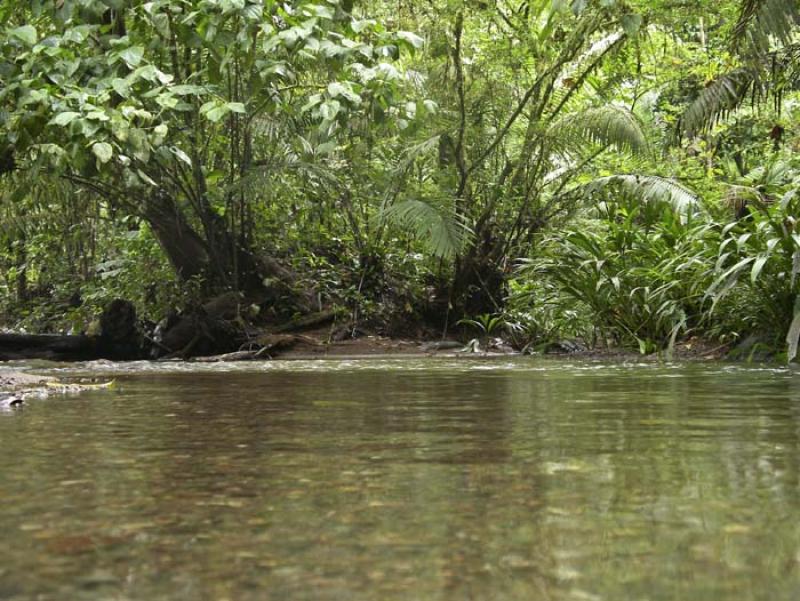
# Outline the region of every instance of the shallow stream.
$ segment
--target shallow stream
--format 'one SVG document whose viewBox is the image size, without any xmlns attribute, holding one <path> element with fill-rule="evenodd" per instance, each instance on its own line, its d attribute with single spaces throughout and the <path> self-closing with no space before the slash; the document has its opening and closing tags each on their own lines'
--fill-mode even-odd
<svg viewBox="0 0 800 601">
<path fill-rule="evenodd" d="M 788 370 L 729 366 L 604 365 L 513 359 L 490 360 L 377 359 L 360 361 L 276 362 L 222 366 L 130 364 L 40 365 L 36 373 L 117 378 L 116 390 L 30 401 L 21 409 L 0 414 L 0 600 L 133 600 L 550 601 L 776 601 L 800 599 L 800 374 Z"/>
</svg>

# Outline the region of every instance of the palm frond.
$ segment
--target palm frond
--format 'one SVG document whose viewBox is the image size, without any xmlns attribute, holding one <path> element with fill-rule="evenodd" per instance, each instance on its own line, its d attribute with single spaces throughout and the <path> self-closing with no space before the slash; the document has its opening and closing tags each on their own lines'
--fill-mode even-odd
<svg viewBox="0 0 800 601">
<path fill-rule="evenodd" d="M 682 133 L 692 136 L 715 124 L 718 120 L 739 107 L 750 97 L 757 96 L 761 93 L 761 86 L 759 73 L 751 68 L 739 68 L 718 78 L 710 83 L 691 104 L 684 113 L 681 119 L 680 126 Z"/>
<path fill-rule="evenodd" d="M 624 193 L 645 203 L 654 202 L 665 202 L 669 204 L 679 213 L 686 214 L 691 213 L 698 204 L 698 198 L 692 191 L 674 180 L 657 176 L 646 175 L 621 174 L 599 178 L 590 183 L 586 188 L 589 192 L 604 191 L 611 189 L 617 189 Z"/>
<path fill-rule="evenodd" d="M 393 171 L 396 176 L 402 176 L 415 164 L 418 159 L 428 157 L 432 157 L 439 147 L 441 135 L 435 135 L 416 144 L 411 145 L 405 148 L 393 168 Z"/>
<path fill-rule="evenodd" d="M 403 200 L 382 208 L 378 218 L 383 221 L 411 231 L 415 237 L 424 243 L 434 257 L 450 257 L 460 252 L 472 235 L 472 231 L 462 218 L 449 209 L 437 207 L 427 202 L 419 200 Z"/>
<path fill-rule="evenodd" d="M 296 178 L 296 181 L 302 181 L 307 185 L 313 185 L 334 188 L 338 185 L 336 168 L 326 159 L 313 156 L 313 147 L 308 146 L 309 156 L 300 152 L 287 143 L 273 144 L 270 154 L 263 160 L 259 161 L 249 169 L 247 173 L 236 178 L 233 182 L 223 185 L 222 189 L 225 194 L 236 193 L 243 191 L 253 195 L 272 189 L 278 181 L 284 183 L 290 177 Z"/>
<path fill-rule="evenodd" d="M 761 192 L 755 187 L 739 185 L 731 185 L 723 196 L 722 201 L 724 204 L 738 211 L 743 205 L 750 202 L 762 203 L 766 200 Z"/>
<path fill-rule="evenodd" d="M 797 43 L 797 34 L 800 29 L 800 4 L 795 0 L 742 0 L 740 14 L 732 35 L 733 46 L 744 62 L 745 66 L 734 70 L 711 82 L 685 112 L 680 122 L 680 132 L 691 136 L 713 125 L 722 117 L 738 108 L 749 99 L 755 104 L 771 99 L 779 106 L 785 91 L 795 88 L 800 78 L 798 66 L 800 47 Z"/>
<path fill-rule="evenodd" d="M 587 142 L 603 146 L 612 146 L 621 151 L 637 154 L 645 154 L 649 148 L 647 138 L 640 121 L 632 112 L 621 106 L 610 105 L 594 108 L 568 115 L 554 123 L 548 130 L 548 135 L 555 140 L 561 139 L 571 148 L 576 142 L 581 143 Z"/>
<path fill-rule="evenodd" d="M 796 0 L 743 0 L 738 20 L 733 30 L 732 39 L 734 47 L 738 49 L 748 46 L 757 53 L 764 53 L 769 51 L 773 39 L 785 44 L 790 42 L 796 29 L 800 23 L 800 9 Z"/>
</svg>

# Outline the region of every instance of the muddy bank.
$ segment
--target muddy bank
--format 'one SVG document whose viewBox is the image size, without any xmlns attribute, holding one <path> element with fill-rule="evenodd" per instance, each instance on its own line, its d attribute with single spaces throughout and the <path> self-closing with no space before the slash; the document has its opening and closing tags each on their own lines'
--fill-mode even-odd
<svg viewBox="0 0 800 601">
<path fill-rule="evenodd" d="M 462 357 L 489 358 L 529 354 L 541 357 L 560 358 L 604 362 L 661 362 L 666 361 L 695 362 L 727 360 L 735 358 L 730 355 L 730 345 L 723 345 L 697 338 L 693 338 L 676 344 L 672 353 L 662 352 L 643 355 L 633 350 L 618 348 L 588 348 L 578 342 L 567 341 L 550 345 L 533 353 L 527 352 L 523 353 L 499 339 L 494 339 L 487 350 L 482 343 L 476 347 L 472 343 L 452 339 L 440 340 L 427 340 L 403 338 L 392 338 L 375 335 L 363 335 L 357 338 L 335 341 L 326 340 L 326 332 L 321 330 L 300 335 L 286 335 L 263 337 L 258 349 L 190 359 L 194 362 L 223 362 L 279 359 L 283 360 L 346 359 L 394 356 L 409 357 Z"/>
</svg>

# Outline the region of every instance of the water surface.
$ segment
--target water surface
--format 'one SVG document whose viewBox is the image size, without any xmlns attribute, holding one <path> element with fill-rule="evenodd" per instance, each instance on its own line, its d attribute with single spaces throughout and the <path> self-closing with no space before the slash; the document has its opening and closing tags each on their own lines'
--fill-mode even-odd
<svg viewBox="0 0 800 601">
<path fill-rule="evenodd" d="M 364 361 L 282 362 L 228 366 L 127 365 L 99 364 L 47 369 L 46 374 L 115 376 L 118 389 L 29 402 L 24 409 L 0 414 L 0 600 L 375 600 L 560 600 L 790 601 L 800 597 L 800 375 L 784 370 L 733 367 L 571 364 L 523 359 L 493 361 L 393 359 Z"/>
</svg>

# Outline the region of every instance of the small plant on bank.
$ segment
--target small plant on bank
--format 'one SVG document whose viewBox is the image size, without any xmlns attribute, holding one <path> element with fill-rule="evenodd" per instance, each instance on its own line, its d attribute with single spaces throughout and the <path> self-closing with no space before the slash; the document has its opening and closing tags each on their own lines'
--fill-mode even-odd
<svg viewBox="0 0 800 601">
<path fill-rule="evenodd" d="M 480 336 L 469 341 L 466 346 L 474 352 L 478 352 L 481 347 L 486 351 L 489 349 L 492 339 L 499 336 L 502 331 L 509 333 L 520 330 L 520 325 L 509 321 L 502 314 L 493 314 L 485 313 L 472 318 L 466 318 L 461 320 L 456 324 L 467 326 L 478 331 Z"/>
</svg>

